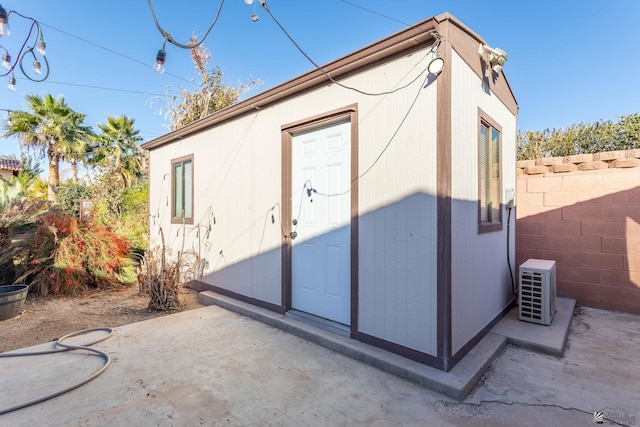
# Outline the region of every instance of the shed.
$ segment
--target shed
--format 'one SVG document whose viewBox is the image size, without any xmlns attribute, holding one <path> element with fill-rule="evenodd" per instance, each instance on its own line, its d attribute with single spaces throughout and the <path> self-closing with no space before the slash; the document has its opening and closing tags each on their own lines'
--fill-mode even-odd
<svg viewBox="0 0 640 427">
<path fill-rule="evenodd" d="M 428 19 L 280 85 L 144 144 L 150 155 L 150 232 L 152 244 L 159 244 L 161 227 L 169 255 L 189 254 L 200 269 L 195 280 L 208 289 L 288 315 L 331 323 L 337 332 L 448 372 L 509 309 L 514 299 L 508 260 L 515 260 L 513 225 L 506 204 L 514 197 L 517 103 L 505 76 L 480 37 L 448 13 Z M 444 69 L 435 75 L 426 68 L 438 55 L 444 60 Z"/>
</svg>

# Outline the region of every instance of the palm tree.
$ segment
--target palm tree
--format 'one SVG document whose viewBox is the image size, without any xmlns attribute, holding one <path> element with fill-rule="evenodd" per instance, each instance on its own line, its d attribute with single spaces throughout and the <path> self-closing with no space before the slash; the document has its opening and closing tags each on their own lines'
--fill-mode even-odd
<svg viewBox="0 0 640 427">
<path fill-rule="evenodd" d="M 55 202 L 58 188 L 60 183 L 59 166 L 61 160 L 72 160 L 81 158 L 79 146 L 91 133 L 91 129 L 81 124 L 87 115 L 76 112 L 66 104 L 62 95 L 56 99 L 48 93 L 44 98 L 34 94 L 28 94 L 26 98 L 30 111 L 13 111 L 9 113 L 9 117 L 3 137 L 17 136 L 24 150 L 32 150 L 41 158 L 47 157 L 48 163 L 48 200 Z"/>
<path fill-rule="evenodd" d="M 107 123 L 98 125 L 100 132 L 94 140 L 94 144 L 90 149 L 92 156 L 91 163 L 107 172 L 115 173 L 121 177 L 126 187 L 136 184 L 142 178 L 144 169 L 144 157 L 143 150 L 136 144 L 144 138 L 139 136 L 139 130 L 134 129 L 135 120 L 124 115 L 117 117 L 107 116 Z"/>
<path fill-rule="evenodd" d="M 95 136 L 91 127 L 83 125 L 85 114 L 73 112 L 68 117 L 68 121 L 69 131 L 66 138 L 59 142 L 59 149 L 62 159 L 71 165 L 72 175 L 72 179 L 74 183 L 78 183 L 78 163 L 87 164 L 90 146 L 87 142 Z"/>
</svg>

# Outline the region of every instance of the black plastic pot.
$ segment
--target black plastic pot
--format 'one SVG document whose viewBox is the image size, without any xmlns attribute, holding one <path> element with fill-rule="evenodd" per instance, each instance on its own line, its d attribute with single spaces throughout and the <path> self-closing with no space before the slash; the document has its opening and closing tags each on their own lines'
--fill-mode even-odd
<svg viewBox="0 0 640 427">
<path fill-rule="evenodd" d="M 19 285 L 0 285 L 0 320 L 6 320 L 16 316 L 20 313 L 27 295 L 29 286 L 27 285 L 21 284 Z"/>
</svg>

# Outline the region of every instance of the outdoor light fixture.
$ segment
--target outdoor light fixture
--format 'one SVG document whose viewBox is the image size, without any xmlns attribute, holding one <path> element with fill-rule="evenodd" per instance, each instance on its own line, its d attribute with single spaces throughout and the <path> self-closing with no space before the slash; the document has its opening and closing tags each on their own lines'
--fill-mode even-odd
<svg viewBox="0 0 640 427">
<path fill-rule="evenodd" d="M 156 56 L 156 61 L 154 69 L 155 69 L 156 73 L 160 74 L 164 73 L 165 69 L 164 66 L 166 59 L 166 52 L 163 47 L 161 50 L 159 50 Z"/>
<path fill-rule="evenodd" d="M 0 109 L 2 111 L 6 111 L 7 114 L 6 115 L 5 119 L 6 123 L 8 126 L 12 126 L 13 122 L 11 115 L 12 111 L 13 110 L 5 109 Z"/>
<path fill-rule="evenodd" d="M 16 80 L 14 74 L 17 67 L 27 79 L 36 82 L 41 82 L 47 79 L 49 75 L 49 65 L 45 55 L 46 44 L 44 40 L 40 23 L 34 19 L 23 15 L 16 11 L 10 10 L 9 12 L 0 5 L 0 37 L 6 37 L 10 35 L 9 18 L 12 13 L 31 22 L 26 38 L 23 42 L 17 57 L 14 60 L 10 54 L 4 46 L 0 45 L 0 48 L 5 52 L 2 56 L 2 65 L 6 72 L 0 76 L 10 76 L 8 88 L 12 91 L 15 91 Z M 25 58 L 29 55 L 32 66 L 32 71 L 26 70 L 24 64 Z"/>
<path fill-rule="evenodd" d="M 6 70 L 10 70 L 11 68 L 11 55 L 7 52 L 3 54 L 2 59 L 3 60 L 2 65 Z"/>
<path fill-rule="evenodd" d="M 42 35 L 41 35 L 39 40 L 37 49 L 39 54 L 43 56 L 46 55 L 46 43 L 45 43 L 43 38 Z"/>
<path fill-rule="evenodd" d="M 434 41 L 431 47 L 430 51 L 433 55 L 427 67 L 429 74 L 437 75 L 443 70 L 445 63 L 444 59 L 440 55 L 438 51 L 441 41 L 441 36 L 437 32 L 433 31 L 430 35 L 434 37 Z"/>
<path fill-rule="evenodd" d="M 479 55 L 483 58 L 488 54 L 487 62 L 494 72 L 499 73 L 504 65 L 508 58 L 507 54 L 504 50 L 497 48 L 492 48 L 484 44 L 480 44 L 478 50 Z"/>
<path fill-rule="evenodd" d="M 439 53 L 436 51 L 434 52 L 434 56 L 433 58 L 428 65 L 427 69 L 430 74 L 435 74 L 435 75 L 439 74 L 442 70 L 444 66 L 444 59 L 440 57 Z"/>
<path fill-rule="evenodd" d="M 158 74 L 162 74 L 165 68 L 164 67 L 166 60 L 166 53 L 165 49 L 167 42 L 181 49 L 190 50 L 197 49 L 205 40 L 217 22 L 221 12 L 224 0 L 221 0 L 217 13 L 212 23 L 205 33 L 201 40 L 197 41 L 195 36 L 191 38 L 191 41 L 187 44 L 180 43 L 174 39 L 170 33 L 163 29 L 159 22 L 152 4 L 152 0 L 147 0 L 150 11 L 155 24 L 158 30 L 164 39 L 162 47 L 157 53 L 155 63 L 153 67 Z"/>
<path fill-rule="evenodd" d="M 9 19 L 7 11 L 0 4 L 0 36 L 9 37 L 10 33 Z"/>
</svg>

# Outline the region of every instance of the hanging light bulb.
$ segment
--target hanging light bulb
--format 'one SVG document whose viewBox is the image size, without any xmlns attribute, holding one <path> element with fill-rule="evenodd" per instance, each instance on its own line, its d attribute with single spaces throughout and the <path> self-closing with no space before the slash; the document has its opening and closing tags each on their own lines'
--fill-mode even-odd
<svg viewBox="0 0 640 427">
<path fill-rule="evenodd" d="M 253 0 L 244 0 L 247 5 L 251 5 L 253 2 Z"/>
<path fill-rule="evenodd" d="M 9 80 L 8 88 L 10 91 L 14 91 L 16 90 L 15 86 L 16 84 L 16 80 L 12 75 Z"/>
<path fill-rule="evenodd" d="M 0 36 L 8 37 L 10 34 L 10 29 L 8 15 L 7 11 L 0 4 Z"/>
<path fill-rule="evenodd" d="M 43 56 L 46 55 L 46 44 L 42 36 L 40 36 L 37 49 L 39 54 Z"/>
<path fill-rule="evenodd" d="M 254 13 L 251 18 L 251 19 L 253 22 L 257 22 L 259 18 L 257 14 Z"/>
<path fill-rule="evenodd" d="M 6 70 L 10 70 L 11 66 L 11 56 L 9 53 L 5 53 L 2 57 L 2 65 Z"/>
<path fill-rule="evenodd" d="M 161 74 L 164 72 L 164 66 L 166 59 L 166 52 L 164 49 L 160 49 L 162 50 L 159 50 L 156 57 L 156 61 L 154 69 L 155 69 L 156 73 Z"/>
<path fill-rule="evenodd" d="M 8 112 L 6 118 L 6 122 L 8 126 L 12 126 L 13 125 L 13 121 L 11 115 L 9 113 L 11 112 Z"/>
<path fill-rule="evenodd" d="M 39 61 L 38 60 L 34 60 L 32 65 L 33 65 L 34 72 L 39 75 L 42 74 L 41 65 Z"/>
</svg>

